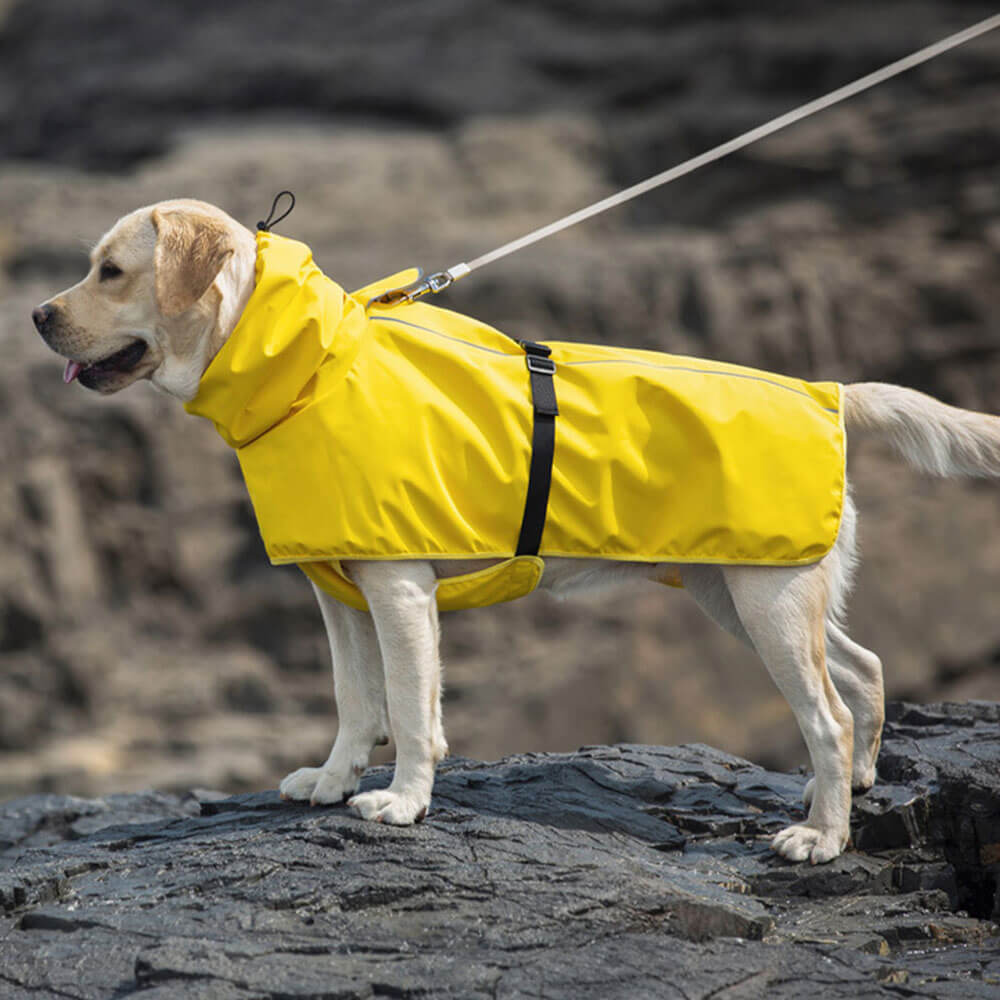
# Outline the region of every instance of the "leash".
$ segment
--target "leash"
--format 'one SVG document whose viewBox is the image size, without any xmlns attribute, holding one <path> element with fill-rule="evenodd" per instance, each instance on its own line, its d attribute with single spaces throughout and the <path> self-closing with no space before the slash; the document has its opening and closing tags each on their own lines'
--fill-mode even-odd
<svg viewBox="0 0 1000 1000">
<path fill-rule="evenodd" d="M 387 291 L 369 301 L 368 307 L 390 308 L 405 302 L 412 302 L 428 294 L 436 294 L 478 269 L 592 217 L 684 176 L 806 118 L 858 94 L 982 35 L 1000 26 L 1000 14 L 996 14 L 776 118 L 712 149 L 503 245 L 468 262 L 459 263 L 443 271 L 436 272 L 404 286 Z"/>
</svg>

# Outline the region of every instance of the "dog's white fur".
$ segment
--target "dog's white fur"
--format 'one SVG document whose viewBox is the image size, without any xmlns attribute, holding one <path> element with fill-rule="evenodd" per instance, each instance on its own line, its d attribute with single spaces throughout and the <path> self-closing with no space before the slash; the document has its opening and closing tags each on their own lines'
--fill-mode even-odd
<svg viewBox="0 0 1000 1000">
<path fill-rule="evenodd" d="M 792 861 L 826 862 L 841 853 L 848 841 L 851 792 L 872 787 L 884 716 L 882 668 L 878 656 L 849 639 L 841 622 L 855 566 L 856 511 L 848 494 L 837 544 L 819 563 L 797 568 L 697 565 L 672 566 L 565 559 L 547 559 L 541 587 L 559 593 L 634 580 L 657 580 L 678 571 L 688 592 L 717 623 L 757 651 L 795 714 L 816 773 L 806 787 L 807 819 L 776 834 L 773 849 Z M 366 598 L 371 614 L 355 611 L 316 591 L 331 648 L 339 727 L 329 758 L 319 767 L 298 769 L 280 783 L 283 797 L 319 803 L 348 802 L 363 817 L 402 826 L 421 820 L 429 807 L 436 762 L 447 753 L 440 708 L 439 630 L 435 591 L 438 578 L 479 568 L 482 562 L 350 561 L 344 566 Z M 233 329 L 253 289 L 255 257 L 254 235 L 214 206 L 181 199 L 137 210 L 119 221 L 97 244 L 87 278 L 49 301 L 55 319 L 42 333 L 54 350 L 73 360 L 92 364 L 116 352 L 133 337 L 146 342 L 148 353 L 135 370 L 103 376 L 94 388 L 110 393 L 143 376 L 181 401 L 193 398 L 204 370 Z M 845 386 L 845 420 L 849 430 L 866 429 L 886 435 L 908 462 L 938 476 L 1000 476 L 1000 418 L 954 408 L 915 391 L 878 382 Z M 355 794 L 373 747 L 392 733 L 397 749 L 395 775 L 388 789 Z M 101 265 L 111 259 L 124 273 L 120 279 L 100 281 Z"/>
</svg>

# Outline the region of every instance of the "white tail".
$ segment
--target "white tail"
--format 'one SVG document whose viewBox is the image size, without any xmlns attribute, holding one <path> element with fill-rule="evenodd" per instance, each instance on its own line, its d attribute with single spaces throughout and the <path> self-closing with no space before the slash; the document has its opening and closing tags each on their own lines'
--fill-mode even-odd
<svg viewBox="0 0 1000 1000">
<path fill-rule="evenodd" d="M 1000 417 L 950 406 L 918 391 L 886 383 L 871 382 L 844 385 L 845 422 L 847 427 L 879 432 L 886 436 L 907 462 L 924 471 L 937 476 L 1000 477 Z"/>
</svg>

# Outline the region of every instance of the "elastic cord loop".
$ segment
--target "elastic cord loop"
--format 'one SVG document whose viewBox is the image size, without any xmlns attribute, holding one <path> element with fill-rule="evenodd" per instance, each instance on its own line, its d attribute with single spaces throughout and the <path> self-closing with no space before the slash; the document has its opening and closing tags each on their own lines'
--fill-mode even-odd
<svg viewBox="0 0 1000 1000">
<path fill-rule="evenodd" d="M 290 214 L 295 206 L 295 196 L 290 190 L 282 190 L 275 195 L 272 205 L 266 220 L 256 222 L 256 227 L 258 231 L 262 231 L 269 232 L 272 226 L 276 225 Z M 275 218 L 274 215 L 279 201 L 283 196 L 287 196 L 290 200 L 289 206 L 285 212 Z"/>
</svg>

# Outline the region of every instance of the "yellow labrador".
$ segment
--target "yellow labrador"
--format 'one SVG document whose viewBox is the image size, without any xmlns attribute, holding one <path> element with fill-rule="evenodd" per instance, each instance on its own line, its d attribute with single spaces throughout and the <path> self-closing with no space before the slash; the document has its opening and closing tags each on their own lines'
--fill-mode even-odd
<svg viewBox="0 0 1000 1000">
<path fill-rule="evenodd" d="M 787 859 L 826 862 L 840 854 L 848 839 L 851 792 L 872 786 L 884 715 L 882 671 L 878 656 L 850 639 L 840 624 L 855 562 L 856 511 L 848 496 L 837 543 L 819 563 L 797 568 L 701 565 L 675 567 L 581 559 L 548 559 L 542 585 L 556 592 L 637 579 L 661 579 L 669 569 L 678 571 L 688 592 L 723 627 L 755 649 L 792 707 L 808 747 L 815 775 L 806 788 L 807 820 L 777 833 L 773 848 Z M 183 402 L 195 396 L 202 374 L 234 328 L 254 287 L 255 235 L 214 206 L 191 200 L 174 200 L 139 209 L 119 220 L 94 248 L 87 277 L 33 310 L 33 322 L 49 346 L 67 360 L 64 379 L 110 394 L 144 377 Z M 435 764 L 447 751 L 441 720 L 436 579 L 475 568 L 472 563 L 410 561 L 348 562 L 345 567 L 367 600 L 371 613 L 355 611 L 316 591 L 331 646 L 340 725 L 330 755 L 322 766 L 302 768 L 285 777 L 280 786 L 284 798 L 332 804 L 345 799 L 363 817 L 397 825 L 420 821 L 429 807 Z M 845 420 L 849 433 L 861 428 L 885 434 L 910 463 L 934 475 L 1000 476 L 1000 418 L 950 407 L 918 392 L 882 383 L 860 383 L 845 388 Z M 397 747 L 396 773 L 388 789 L 355 794 L 373 747 L 391 732 Z"/>
</svg>

